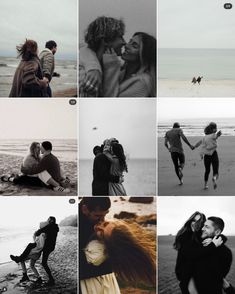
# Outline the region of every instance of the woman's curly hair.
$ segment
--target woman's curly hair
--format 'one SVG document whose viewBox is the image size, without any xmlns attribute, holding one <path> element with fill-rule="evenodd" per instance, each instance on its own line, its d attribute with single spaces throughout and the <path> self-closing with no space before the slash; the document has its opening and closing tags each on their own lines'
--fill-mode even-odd
<svg viewBox="0 0 235 294">
<path fill-rule="evenodd" d="M 89 48 L 95 51 L 97 51 L 99 47 L 102 40 L 107 41 L 111 41 L 115 39 L 115 38 L 119 36 L 123 36 L 125 31 L 125 25 L 122 19 L 119 20 L 111 17 L 107 17 L 103 16 L 96 19 L 91 23 L 89 25 L 85 33 L 85 41 L 88 45 Z"/>
</svg>

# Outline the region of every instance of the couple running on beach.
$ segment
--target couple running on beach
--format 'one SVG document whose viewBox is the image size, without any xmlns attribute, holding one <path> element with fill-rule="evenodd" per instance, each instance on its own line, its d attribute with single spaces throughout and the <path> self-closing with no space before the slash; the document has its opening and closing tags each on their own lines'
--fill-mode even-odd
<svg viewBox="0 0 235 294">
<path fill-rule="evenodd" d="M 174 248 L 178 251 L 175 270 L 176 274 L 182 294 L 220 294 L 225 293 L 230 294 L 234 294 L 235 290 L 230 283 L 225 279 L 230 270 L 232 259 L 232 251 L 224 244 L 227 242 L 227 238 L 222 233 L 225 224 L 221 218 L 213 216 L 208 218 L 202 213 L 196 211 L 185 223 L 181 229 L 177 233 L 174 244 Z"/>
<path fill-rule="evenodd" d="M 55 192 L 69 193 L 70 189 L 68 188 L 70 184 L 70 180 L 66 177 L 65 179 L 61 173 L 60 163 L 57 157 L 52 154 L 52 143 L 48 141 L 41 142 L 41 146 L 39 142 L 33 142 L 30 146 L 29 150 L 29 154 L 24 158 L 22 163 L 21 168 L 22 175 L 13 174 L 11 175 L 4 175 L 0 178 L 4 182 L 11 182 L 17 185 L 26 185 L 43 187 L 52 188 Z"/>
<path fill-rule="evenodd" d="M 136 32 L 127 44 L 123 38 L 125 31 L 125 25 L 123 21 L 110 17 L 101 16 L 95 19 L 88 27 L 85 34 L 85 40 L 86 44 L 81 47 L 79 51 L 79 97 L 156 97 L 156 39 L 148 34 L 143 32 Z M 125 50 L 122 54 L 122 49 L 125 45 Z M 120 61 L 121 56 L 122 62 Z"/>
<path fill-rule="evenodd" d="M 95 157 L 93 165 L 93 174 L 92 191 L 92 195 L 107 196 L 113 196 L 115 195 L 126 196 L 126 192 L 123 185 L 124 179 L 123 172 L 128 172 L 125 153 L 122 146 L 116 138 L 111 138 L 105 140 L 101 146 L 95 146 L 93 150 Z"/>
<path fill-rule="evenodd" d="M 204 189 L 207 190 L 208 188 L 208 182 L 211 166 L 212 164 L 213 171 L 213 175 L 212 180 L 214 189 L 218 188 L 217 187 L 217 181 L 219 174 L 219 160 L 217 152 L 217 139 L 222 135 L 221 131 L 217 131 L 217 127 L 216 123 L 212 122 L 207 125 L 204 130 L 205 136 L 193 146 L 190 143 L 184 134 L 178 122 L 175 122 L 171 130 L 167 131 L 165 135 L 165 146 L 171 154 L 171 156 L 174 166 L 176 174 L 179 179 L 181 185 L 183 185 L 183 170 L 185 163 L 185 157 L 182 144 L 181 139 L 193 150 L 201 145 L 200 155 L 202 160 L 203 158 L 204 160 L 205 171 L 204 176 Z"/>
<path fill-rule="evenodd" d="M 83 197 L 79 205 L 79 293 L 86 294 L 108 294 L 112 293 L 121 294 L 116 276 L 121 280 L 135 284 L 141 282 L 148 286 L 156 286 L 156 241 L 151 232 L 143 228 L 136 223 L 127 222 L 122 220 L 106 221 L 105 217 L 111 206 L 111 202 L 109 197 Z"/>
<path fill-rule="evenodd" d="M 40 222 L 40 228 L 35 232 L 33 237 L 34 241 L 33 243 L 29 243 L 23 253 L 19 256 L 10 255 L 10 258 L 15 262 L 21 264 L 23 275 L 22 280 L 21 278 L 20 283 L 30 281 L 29 276 L 28 278 L 25 262 L 26 260 L 30 260 L 30 266 L 37 279 L 36 279 L 35 283 L 40 284 L 43 282 L 35 266 L 36 261 L 40 258 L 42 252 L 42 263 L 41 263 L 47 274 L 49 279 L 47 283 L 43 285 L 51 286 L 55 284 L 55 282 L 50 269 L 47 263 L 50 254 L 55 248 L 57 236 L 59 229 L 58 225 L 56 223 L 56 219 L 54 216 L 50 216 L 46 222 Z"/>
<path fill-rule="evenodd" d="M 56 42 L 52 40 L 48 41 L 45 45 L 45 49 L 38 55 L 38 47 L 37 43 L 33 40 L 28 40 L 26 39 L 25 43 L 16 47 L 18 53 L 18 57 L 21 57 L 21 61 L 16 70 L 13 80 L 13 82 L 9 97 L 52 97 L 52 92 L 50 86 L 50 82 L 54 74 L 55 76 L 54 70 L 55 66 L 54 55 L 57 50 L 57 46 Z"/>
</svg>

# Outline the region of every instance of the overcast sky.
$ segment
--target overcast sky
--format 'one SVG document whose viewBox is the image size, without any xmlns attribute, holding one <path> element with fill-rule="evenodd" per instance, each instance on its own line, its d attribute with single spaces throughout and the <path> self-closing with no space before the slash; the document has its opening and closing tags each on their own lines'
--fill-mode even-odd
<svg viewBox="0 0 235 294">
<path fill-rule="evenodd" d="M 80 37 L 79 35 L 80 42 L 83 42 L 84 32 L 88 25 L 99 16 L 107 16 L 116 18 L 120 19 L 121 18 L 123 19 L 126 25 L 126 31 L 125 36 L 126 42 L 132 36 L 134 32 L 142 31 L 150 34 L 156 37 L 156 0 L 98 0 L 79 0 L 79 22 L 80 26 L 79 31 Z"/>
<path fill-rule="evenodd" d="M 165 121 L 174 120 L 180 120 L 189 118 L 193 119 L 204 118 L 230 118 L 235 117 L 235 111 L 234 113 L 235 105 L 235 99 L 233 98 L 173 98 L 159 98 L 157 106 L 158 112 L 158 122 L 160 123 Z"/>
<path fill-rule="evenodd" d="M 192 214 L 197 211 L 204 213 L 206 217 L 215 216 L 220 217 L 224 220 L 225 224 L 225 228 L 223 233 L 226 235 L 235 235 L 235 216 L 234 212 L 235 202 L 235 197 L 204 197 L 158 197 L 157 203 L 158 227 L 158 235 L 166 235 L 171 234 L 175 235 L 178 231 Z"/>
<path fill-rule="evenodd" d="M 77 53 L 77 24 L 78 20 L 77 5 L 77 0 L 16 0 L 0 0 L 0 56 L 16 56 L 15 46 L 22 43 L 28 38 L 37 41 L 40 51 L 45 47 L 45 42 L 52 39 L 56 41 L 58 46 L 58 50 L 56 54 L 57 58 L 65 58 L 76 59 Z"/>
<path fill-rule="evenodd" d="M 69 99 L 27 99 L 8 99 L 0 99 L 0 139 L 46 139 L 44 138 L 53 139 L 76 139 L 77 133 L 77 105 L 73 106 L 69 104 Z"/>
<path fill-rule="evenodd" d="M 49 216 L 55 216 L 58 223 L 66 217 L 72 215 L 76 215 L 78 212 L 78 203 L 70 204 L 68 200 L 72 197 L 28 197 L 19 196 L 15 197 L 1 197 L 0 200 L 1 213 L 0 214 L 0 226 L 4 225 L 4 227 L 31 227 L 37 229 L 40 222 L 47 220 Z"/>
<path fill-rule="evenodd" d="M 227 1 L 233 4 L 233 8 L 230 10 L 226 10 L 223 6 L 226 1 L 214 0 L 174 0 L 174 1 L 158 0 L 158 25 L 159 47 L 164 48 L 235 48 L 235 0 Z"/>
<path fill-rule="evenodd" d="M 156 104 L 155 99 L 148 98 L 146 99 L 127 99 L 123 98 L 119 99 L 98 99 L 81 99 L 79 104 L 80 108 L 79 117 L 79 135 L 80 157 L 82 159 L 94 158 L 92 151 L 95 145 L 101 145 L 105 139 L 113 137 L 117 138 L 124 148 L 125 153 L 130 155 L 130 158 L 155 158 L 156 148 Z"/>
</svg>

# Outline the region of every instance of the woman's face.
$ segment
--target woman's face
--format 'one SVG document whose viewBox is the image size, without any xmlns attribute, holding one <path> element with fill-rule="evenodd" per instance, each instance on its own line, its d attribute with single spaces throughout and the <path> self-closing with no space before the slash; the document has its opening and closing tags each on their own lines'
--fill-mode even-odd
<svg viewBox="0 0 235 294">
<path fill-rule="evenodd" d="M 114 222 L 108 221 L 103 221 L 105 222 L 98 223 L 98 224 L 94 226 L 95 234 L 96 232 L 97 237 L 103 239 L 101 238 L 107 237 L 111 235 L 112 231 L 115 226 Z"/>
<path fill-rule="evenodd" d="M 35 148 L 35 151 L 38 156 L 40 153 L 40 144 L 37 144 Z"/>
<path fill-rule="evenodd" d="M 135 35 L 137 36 L 133 36 L 127 44 L 126 44 L 124 53 L 122 55 L 122 59 L 128 62 L 136 62 L 140 60 L 140 55 L 141 39 L 139 35 Z"/>
<path fill-rule="evenodd" d="M 198 213 L 194 218 L 191 223 L 191 228 L 193 232 L 195 232 L 196 226 L 197 221 L 199 221 L 201 217 Z"/>
</svg>

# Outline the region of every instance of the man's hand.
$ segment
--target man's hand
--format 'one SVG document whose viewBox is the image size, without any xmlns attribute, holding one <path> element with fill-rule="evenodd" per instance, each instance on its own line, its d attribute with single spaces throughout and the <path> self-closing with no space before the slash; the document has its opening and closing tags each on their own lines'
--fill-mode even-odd
<svg viewBox="0 0 235 294">
<path fill-rule="evenodd" d="M 217 137 L 221 136 L 222 133 L 221 130 L 217 132 Z"/>
<path fill-rule="evenodd" d="M 206 238 L 205 241 L 204 239 L 202 243 L 204 247 L 208 246 L 212 241 L 214 239 L 210 238 Z"/>
<path fill-rule="evenodd" d="M 219 237 L 215 236 L 212 241 L 215 245 L 217 247 L 221 246 L 223 243 L 223 241 L 221 237 Z"/>
<path fill-rule="evenodd" d="M 89 70 L 87 73 L 87 74 L 84 81 L 84 90 L 88 92 L 97 92 L 100 86 L 101 86 L 102 80 L 101 74 L 99 70 Z"/>
</svg>

